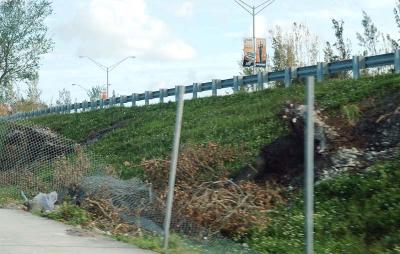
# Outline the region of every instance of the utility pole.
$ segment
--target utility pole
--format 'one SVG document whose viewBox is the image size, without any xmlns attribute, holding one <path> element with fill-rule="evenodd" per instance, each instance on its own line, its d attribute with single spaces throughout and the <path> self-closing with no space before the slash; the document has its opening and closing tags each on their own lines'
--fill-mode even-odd
<svg viewBox="0 0 400 254">
<path fill-rule="evenodd" d="M 256 6 L 255 5 L 251 6 L 251 5 L 242 0 L 234 0 L 236 3 L 251 15 L 252 15 L 253 21 L 253 52 L 254 56 L 253 69 L 253 74 L 256 74 L 256 55 L 257 57 L 256 50 L 256 46 L 255 27 L 255 17 L 261 12 L 274 2 L 276 0 L 268 0 Z"/>
<path fill-rule="evenodd" d="M 137 57 L 133 56 L 129 56 L 110 66 L 105 66 L 88 56 L 79 56 L 79 58 L 86 58 L 93 62 L 95 64 L 100 68 L 105 71 L 106 71 L 107 77 L 106 90 L 107 88 L 107 98 L 109 98 L 109 73 L 122 63 L 128 59 L 134 59 Z"/>
</svg>

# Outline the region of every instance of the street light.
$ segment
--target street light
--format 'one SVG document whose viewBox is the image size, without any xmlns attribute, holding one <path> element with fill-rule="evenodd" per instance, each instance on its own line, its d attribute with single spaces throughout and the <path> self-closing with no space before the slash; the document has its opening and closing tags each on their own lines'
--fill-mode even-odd
<svg viewBox="0 0 400 254">
<path fill-rule="evenodd" d="M 252 6 L 242 0 L 234 0 L 236 3 L 251 15 L 252 15 L 253 19 L 253 52 L 254 56 L 253 69 L 253 74 L 256 74 L 256 47 L 255 28 L 255 17 L 261 12 L 274 2 L 276 1 L 274 0 L 268 0 L 262 3 L 257 6 L 254 5 Z"/>
<path fill-rule="evenodd" d="M 85 90 L 86 93 L 89 93 L 89 90 L 82 86 L 78 84 L 74 84 L 76 83 L 72 84 L 72 86 L 78 86 L 84 90 Z"/>
<path fill-rule="evenodd" d="M 107 75 L 107 81 L 106 85 L 107 89 L 107 98 L 109 98 L 109 72 L 111 72 L 113 70 L 118 66 L 125 61 L 129 59 L 134 59 L 137 57 L 133 56 L 129 56 L 110 66 L 107 66 L 103 65 L 95 60 L 88 56 L 79 56 L 79 58 L 86 58 L 93 62 L 95 64 L 100 68 L 105 71 L 106 71 Z"/>
</svg>

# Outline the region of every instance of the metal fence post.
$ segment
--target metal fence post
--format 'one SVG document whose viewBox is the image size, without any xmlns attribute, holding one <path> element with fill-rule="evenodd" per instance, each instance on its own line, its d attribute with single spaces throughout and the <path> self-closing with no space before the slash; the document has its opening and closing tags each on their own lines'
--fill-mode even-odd
<svg viewBox="0 0 400 254">
<path fill-rule="evenodd" d="M 199 83 L 194 83 L 193 86 L 193 94 L 192 99 L 197 99 L 198 97 L 198 95 Z"/>
<path fill-rule="evenodd" d="M 316 74 L 317 78 L 317 82 L 322 82 L 324 79 L 326 73 L 327 75 L 327 64 L 322 62 L 319 62 L 317 65 L 317 72 Z"/>
<path fill-rule="evenodd" d="M 175 86 L 175 100 L 178 104 L 179 98 L 179 93 L 180 89 L 179 91 L 179 86 Z"/>
<path fill-rule="evenodd" d="M 306 102 L 307 106 L 306 117 L 305 149 L 305 254 L 313 254 L 313 243 L 314 229 L 313 225 L 314 203 L 314 85 L 315 81 L 313 76 L 307 78 L 306 83 L 306 91 L 307 97 Z"/>
<path fill-rule="evenodd" d="M 264 74 L 263 72 L 259 72 L 258 74 L 257 72 L 257 90 L 259 91 L 264 89 Z"/>
<path fill-rule="evenodd" d="M 87 107 L 87 103 L 85 100 L 83 103 L 83 112 L 85 112 Z"/>
<path fill-rule="evenodd" d="M 137 103 L 138 98 L 136 97 L 138 97 L 136 93 L 133 93 L 132 96 L 132 107 L 135 107 Z"/>
<path fill-rule="evenodd" d="M 150 91 L 145 91 L 145 104 L 147 107 L 150 103 Z"/>
<path fill-rule="evenodd" d="M 357 80 L 358 79 L 360 78 L 361 74 L 360 70 L 361 68 L 360 57 L 358 56 L 353 56 L 353 65 L 352 69 L 353 75 L 353 79 Z"/>
<path fill-rule="evenodd" d="M 400 74 L 400 49 L 398 49 L 395 51 L 394 58 L 394 64 L 395 72 L 396 74 Z"/>
<path fill-rule="evenodd" d="M 120 107 L 124 107 L 124 103 L 126 102 L 126 96 L 121 95 L 120 98 Z"/>
<path fill-rule="evenodd" d="M 239 76 L 234 76 L 233 79 L 233 92 L 236 93 L 239 91 Z"/>
<path fill-rule="evenodd" d="M 268 89 L 269 78 L 269 74 L 267 70 L 266 73 L 265 71 L 263 77 L 264 85 L 265 83 Z"/>
<path fill-rule="evenodd" d="M 212 96 L 217 96 L 217 90 L 221 88 L 221 80 L 217 79 L 213 79 L 215 80 L 212 80 Z"/>
<path fill-rule="evenodd" d="M 287 88 L 291 86 L 292 84 L 291 72 L 291 68 L 290 67 L 286 67 L 285 69 L 284 80 L 285 88 Z"/>
<path fill-rule="evenodd" d="M 160 104 L 164 103 L 164 97 L 166 93 L 165 94 L 165 89 L 161 89 L 159 90 L 160 96 L 159 95 L 160 103 Z"/>
<path fill-rule="evenodd" d="M 177 89 L 177 108 L 175 128 L 174 138 L 173 145 L 173 150 L 172 152 L 169 176 L 169 182 L 167 202 L 166 207 L 167 207 L 166 214 L 164 222 L 164 249 L 168 249 L 169 239 L 169 234 L 171 221 L 173 201 L 175 184 L 177 164 L 178 162 L 180 139 L 182 123 L 183 112 L 184 102 L 184 86 L 180 86 L 175 89 Z"/>
<path fill-rule="evenodd" d="M 74 104 L 74 112 L 77 113 L 78 109 L 77 110 L 78 107 L 76 101 Z"/>
</svg>

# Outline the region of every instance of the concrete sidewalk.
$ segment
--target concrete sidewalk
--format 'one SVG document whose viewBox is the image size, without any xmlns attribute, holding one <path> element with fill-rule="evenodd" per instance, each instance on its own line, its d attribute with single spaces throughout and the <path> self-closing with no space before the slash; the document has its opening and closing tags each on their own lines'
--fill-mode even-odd
<svg viewBox="0 0 400 254">
<path fill-rule="evenodd" d="M 0 253 L 3 254 L 152 254 L 153 252 L 142 250 L 135 247 L 100 236 L 93 233 L 86 233 L 58 222 L 35 216 L 23 211 L 16 210 L 0 209 Z"/>
</svg>

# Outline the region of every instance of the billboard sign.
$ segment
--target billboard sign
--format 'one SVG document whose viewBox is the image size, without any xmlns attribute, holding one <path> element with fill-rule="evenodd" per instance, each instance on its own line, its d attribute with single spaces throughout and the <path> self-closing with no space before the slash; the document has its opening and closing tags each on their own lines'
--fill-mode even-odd
<svg viewBox="0 0 400 254">
<path fill-rule="evenodd" d="M 254 57 L 253 46 L 253 39 L 251 38 L 246 38 L 244 39 L 243 56 L 243 67 L 250 67 L 254 65 L 254 59 L 255 57 L 256 59 L 256 67 L 266 67 L 266 57 L 267 59 L 266 50 L 266 39 L 262 38 L 256 38 L 256 56 Z"/>
</svg>

